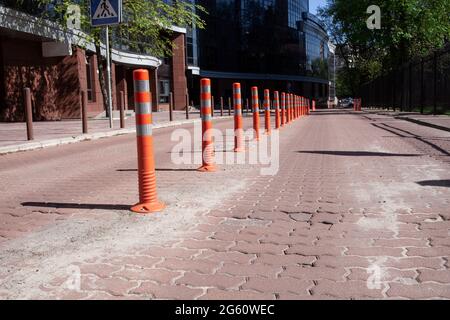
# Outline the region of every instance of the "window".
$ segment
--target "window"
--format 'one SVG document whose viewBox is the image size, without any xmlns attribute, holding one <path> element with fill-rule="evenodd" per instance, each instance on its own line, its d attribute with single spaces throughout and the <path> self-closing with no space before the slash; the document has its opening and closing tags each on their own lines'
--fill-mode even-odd
<svg viewBox="0 0 450 320">
<path fill-rule="evenodd" d="M 93 81 L 94 66 L 93 65 L 93 56 L 86 56 L 86 73 L 87 89 L 87 93 L 88 101 L 90 102 L 94 102 L 95 100 L 94 88 Z"/>
<path fill-rule="evenodd" d="M 168 80 L 160 80 L 159 83 L 159 102 L 162 103 L 169 103 L 170 87 L 170 81 Z"/>
</svg>

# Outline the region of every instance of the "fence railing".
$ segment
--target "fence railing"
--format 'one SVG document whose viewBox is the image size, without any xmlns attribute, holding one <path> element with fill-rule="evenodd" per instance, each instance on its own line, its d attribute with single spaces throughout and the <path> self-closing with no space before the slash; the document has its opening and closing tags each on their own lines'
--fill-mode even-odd
<svg viewBox="0 0 450 320">
<path fill-rule="evenodd" d="M 396 70 L 389 73 L 361 86 L 360 91 L 364 107 L 371 107 L 415 112 L 438 114 L 450 114 L 450 44 L 426 57 L 408 62 Z"/>
</svg>

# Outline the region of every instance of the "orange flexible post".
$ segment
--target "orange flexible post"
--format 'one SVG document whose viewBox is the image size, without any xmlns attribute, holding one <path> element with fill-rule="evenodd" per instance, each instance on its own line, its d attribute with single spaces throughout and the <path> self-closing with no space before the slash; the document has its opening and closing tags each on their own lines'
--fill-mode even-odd
<svg viewBox="0 0 450 320">
<path fill-rule="evenodd" d="M 235 135 L 235 145 L 234 152 L 241 152 L 245 151 L 243 140 L 243 127 L 242 108 L 242 104 L 241 83 L 233 83 L 233 91 L 234 113 Z"/>
<path fill-rule="evenodd" d="M 272 134 L 271 133 L 271 126 L 270 122 L 271 118 L 270 101 L 270 92 L 267 88 L 265 91 L 264 89 L 264 99 L 265 119 L 265 133 L 268 135 Z"/>
<path fill-rule="evenodd" d="M 256 136 L 255 138 L 258 142 L 260 139 L 260 134 L 259 130 L 260 126 L 259 111 L 259 102 L 258 87 L 254 86 L 256 87 L 252 87 L 252 98 L 253 118 L 253 126 Z"/>
<path fill-rule="evenodd" d="M 202 166 L 197 171 L 204 172 L 213 172 L 217 170 L 215 163 L 214 145 L 212 137 L 212 112 L 211 81 L 210 79 L 205 78 L 201 79 L 200 98 L 201 107 L 202 129 Z"/>
<path fill-rule="evenodd" d="M 131 211 L 142 214 L 162 211 L 165 207 L 164 203 L 160 202 L 157 197 L 156 178 L 153 144 L 152 127 L 152 101 L 151 97 L 148 70 L 140 69 L 133 72 L 136 119 L 137 146 L 138 160 L 139 197 L 139 203 L 132 207 Z"/>
</svg>

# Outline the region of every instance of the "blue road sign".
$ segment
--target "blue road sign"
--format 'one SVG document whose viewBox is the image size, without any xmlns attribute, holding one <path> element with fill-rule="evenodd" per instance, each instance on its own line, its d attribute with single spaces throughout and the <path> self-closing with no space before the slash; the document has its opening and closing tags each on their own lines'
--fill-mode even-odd
<svg viewBox="0 0 450 320">
<path fill-rule="evenodd" d="M 91 22 L 92 26 L 98 26 L 113 25 L 121 23 L 122 15 L 122 0 L 91 0 L 91 6 L 90 10 L 91 16 Z"/>
</svg>

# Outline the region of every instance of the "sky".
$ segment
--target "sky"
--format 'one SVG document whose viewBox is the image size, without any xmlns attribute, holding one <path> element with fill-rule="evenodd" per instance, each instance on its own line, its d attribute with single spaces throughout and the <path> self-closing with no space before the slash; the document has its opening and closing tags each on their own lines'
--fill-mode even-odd
<svg viewBox="0 0 450 320">
<path fill-rule="evenodd" d="M 309 0 L 310 4 L 310 11 L 312 14 L 316 14 L 316 10 L 318 6 L 324 6 L 326 4 L 326 0 Z"/>
</svg>

